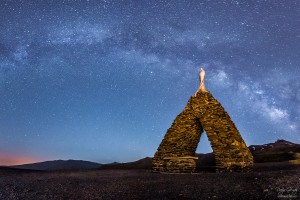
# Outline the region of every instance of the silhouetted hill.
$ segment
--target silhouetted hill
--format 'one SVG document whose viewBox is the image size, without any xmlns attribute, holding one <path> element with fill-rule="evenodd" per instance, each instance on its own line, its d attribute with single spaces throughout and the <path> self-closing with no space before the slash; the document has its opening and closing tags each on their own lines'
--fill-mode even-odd
<svg viewBox="0 0 300 200">
<path fill-rule="evenodd" d="M 87 161 L 77 160 L 56 160 L 52 161 L 47 161 L 38 163 L 26 164 L 25 165 L 9 166 L 12 168 L 24 169 L 41 170 L 45 170 L 49 171 L 54 170 L 79 170 L 94 169 L 99 168 L 102 164 Z"/>
<path fill-rule="evenodd" d="M 276 141 L 277 142 L 260 145 L 253 145 L 249 146 L 249 148 L 254 158 L 254 162 L 257 163 L 276 162 L 280 162 L 292 160 L 294 159 L 295 153 L 300 153 L 300 144 L 296 144 L 285 140 L 278 140 Z M 209 153 L 207 154 L 195 154 L 198 158 L 197 163 L 197 168 L 204 168 L 215 165 L 215 161 L 213 153 Z"/>
<path fill-rule="evenodd" d="M 274 143 L 270 143 L 262 145 L 253 145 L 249 146 L 249 148 L 254 158 L 254 162 L 258 163 L 267 162 L 280 162 L 284 161 L 293 160 L 294 158 L 295 153 L 300 153 L 300 144 L 296 144 L 285 140 L 278 140 Z"/>
<path fill-rule="evenodd" d="M 34 170 L 74 170 L 97 169 L 95 168 L 104 169 L 146 169 L 150 170 L 152 167 L 152 158 L 148 157 L 136 161 L 125 163 L 118 163 L 116 162 L 108 164 L 101 164 L 87 161 L 77 160 L 61 160 L 49 161 L 37 163 L 6 167 L 0 167 L 1 170 L 27 169 Z M 253 145 L 249 146 L 249 148 L 254 157 L 255 163 L 278 162 L 293 160 L 295 153 L 300 153 L 300 144 L 296 144 L 288 141 L 282 140 L 278 140 L 275 142 L 262 145 Z M 206 154 L 196 154 L 199 160 L 196 160 L 197 166 L 197 170 L 215 170 L 215 159 L 213 153 L 208 153 Z"/>
<path fill-rule="evenodd" d="M 300 144 L 296 144 L 288 141 L 282 140 L 278 140 L 274 143 L 272 143 L 261 145 L 253 145 L 249 146 L 249 148 L 254 157 L 255 163 L 278 162 L 293 160 L 294 158 L 294 153 L 300 152 Z M 137 161 L 126 163 L 114 163 L 102 165 L 100 169 L 152 169 L 152 158 L 147 157 Z M 215 170 L 215 159 L 213 153 L 201 154 L 196 153 L 196 157 L 198 157 L 198 160 L 196 160 L 197 165 L 196 169 L 199 171 L 200 170 L 212 171 Z"/>
<path fill-rule="evenodd" d="M 152 167 L 152 158 L 148 157 L 141 159 L 137 161 L 125 163 L 118 163 L 106 164 L 101 166 L 100 169 L 151 169 Z"/>
<path fill-rule="evenodd" d="M 296 144 L 285 140 L 278 140 L 276 141 L 277 142 L 260 145 L 253 145 L 249 146 L 249 148 L 254 158 L 254 162 L 257 163 L 276 162 L 280 162 L 292 160 L 294 159 L 295 153 L 300 153 L 300 144 Z M 207 154 L 195 154 L 198 158 L 197 163 L 197 167 L 204 168 L 215 165 L 215 161 L 213 153 L 209 153 Z"/>
<path fill-rule="evenodd" d="M 146 169 L 150 170 L 152 167 L 152 158 L 148 157 L 136 161 L 127 163 L 117 163 L 105 164 L 100 167 L 100 169 Z M 209 153 L 207 154 L 196 154 L 197 158 L 198 156 L 197 165 L 197 169 L 201 169 L 202 170 L 212 168 L 214 168 L 215 164 L 215 161 L 213 153 Z"/>
</svg>

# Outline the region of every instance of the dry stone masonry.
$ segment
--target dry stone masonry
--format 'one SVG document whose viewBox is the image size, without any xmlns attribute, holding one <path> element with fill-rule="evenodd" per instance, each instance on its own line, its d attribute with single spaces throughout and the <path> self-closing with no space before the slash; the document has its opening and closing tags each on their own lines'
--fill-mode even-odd
<svg viewBox="0 0 300 200">
<path fill-rule="evenodd" d="M 168 130 L 158 149 L 153 158 L 153 170 L 161 172 L 184 173 L 190 173 L 195 172 L 196 167 L 195 154 L 203 129 L 205 130 L 212 147 L 216 162 L 217 171 L 246 171 L 251 169 L 253 165 L 253 157 L 246 145 L 235 125 L 230 118 L 228 114 L 217 100 L 205 89 L 204 82 L 204 70 L 201 69 L 200 76 L 201 84 L 196 94 L 191 97 L 182 113 L 177 116 L 172 125 Z"/>
</svg>

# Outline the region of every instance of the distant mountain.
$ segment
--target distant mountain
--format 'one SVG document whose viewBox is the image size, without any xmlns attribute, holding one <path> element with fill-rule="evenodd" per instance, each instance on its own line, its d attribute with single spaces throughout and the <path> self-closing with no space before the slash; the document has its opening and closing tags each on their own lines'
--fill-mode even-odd
<svg viewBox="0 0 300 200">
<path fill-rule="evenodd" d="M 105 164 L 100 167 L 100 169 L 146 169 L 150 170 L 152 167 L 152 158 L 148 157 L 132 162 L 124 163 L 117 163 Z M 201 170 L 206 169 L 214 168 L 215 164 L 215 161 L 213 153 L 210 153 L 206 154 L 196 154 L 196 155 L 198 158 L 198 160 L 196 160 L 197 165 L 197 169 Z"/>
<path fill-rule="evenodd" d="M 295 159 L 295 153 L 300 153 L 300 144 L 296 144 L 285 140 L 278 140 L 275 142 L 262 145 L 252 145 L 248 147 L 252 154 L 254 158 L 254 162 L 256 163 L 277 162 L 287 161 Z M 196 161 L 197 165 L 197 169 L 201 169 L 213 166 L 215 166 L 215 161 L 213 153 L 210 153 L 206 154 L 197 154 L 195 155 L 199 158 Z"/>
<path fill-rule="evenodd" d="M 87 161 L 77 160 L 61 160 L 49 161 L 37 163 L 29 164 L 14 166 L 10 166 L 10 168 L 24 169 L 37 170 L 72 170 L 99 169 L 146 169 L 150 170 L 152 167 L 152 158 L 148 157 L 133 162 L 123 163 L 118 163 L 116 162 L 108 164 L 101 164 Z M 285 140 L 278 140 L 275 142 L 262 145 L 254 145 L 248 146 L 254 158 L 254 163 L 277 162 L 287 161 L 295 159 L 295 153 L 300 153 L 300 144 L 296 144 Z M 195 154 L 198 159 L 196 162 L 197 166 L 197 170 L 213 170 L 215 167 L 215 161 L 213 153 L 209 153 L 205 154 Z"/>
<path fill-rule="evenodd" d="M 22 165 L 12 166 L 9 167 L 13 168 L 23 169 L 40 170 L 44 170 L 48 171 L 55 170 L 79 170 L 94 169 L 99 168 L 102 164 L 87 161 L 77 160 L 56 160 L 52 161 L 48 161 L 36 163 Z"/>
<path fill-rule="evenodd" d="M 152 158 L 148 157 L 132 162 L 124 163 L 117 163 L 105 164 L 100 167 L 100 169 L 144 169 L 151 170 L 152 166 Z M 197 165 L 197 169 L 201 170 L 212 169 L 213 169 L 215 165 L 215 161 L 213 153 L 210 153 L 206 154 L 196 154 L 196 155 L 198 158 L 198 160 L 196 160 Z"/>
<path fill-rule="evenodd" d="M 152 167 L 152 158 L 148 157 L 141 159 L 137 161 L 125 163 L 117 163 L 105 164 L 100 167 L 100 169 L 151 169 Z"/>
<path fill-rule="evenodd" d="M 300 144 L 296 144 L 288 141 L 282 140 L 278 140 L 274 143 L 272 143 L 261 145 L 254 145 L 248 146 L 254 158 L 255 163 L 276 162 L 286 161 L 293 160 L 296 153 L 300 153 Z M 152 158 L 147 157 L 137 161 L 126 163 L 114 163 L 102 165 L 100 168 L 101 169 L 151 169 L 152 165 Z M 213 171 L 215 168 L 215 159 L 213 153 L 201 154 L 196 153 L 195 157 L 199 157 L 196 161 L 197 166 L 196 167 L 197 170 L 204 170 Z"/>
<path fill-rule="evenodd" d="M 249 148 L 253 156 L 256 163 L 269 162 L 279 162 L 291 160 L 295 159 L 295 153 L 300 153 L 300 144 L 296 144 L 285 140 L 278 140 L 274 143 L 270 143 L 262 145 L 253 145 L 249 146 Z"/>
</svg>

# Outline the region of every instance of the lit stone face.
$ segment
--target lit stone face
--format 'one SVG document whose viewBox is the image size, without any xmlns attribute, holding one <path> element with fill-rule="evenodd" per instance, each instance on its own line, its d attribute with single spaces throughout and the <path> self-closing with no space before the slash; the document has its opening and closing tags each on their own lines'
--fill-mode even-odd
<svg viewBox="0 0 300 200">
<path fill-rule="evenodd" d="M 253 165 L 253 158 L 251 152 L 247 147 L 239 132 L 227 113 L 218 101 L 206 90 L 205 90 L 204 81 L 195 95 L 191 97 L 185 109 L 177 116 L 172 125 L 168 130 L 158 149 L 153 158 L 153 170 L 163 172 L 194 172 L 196 167 L 195 159 L 194 156 L 202 133 L 204 129 L 211 144 L 215 157 L 217 169 L 219 171 L 245 171 L 251 169 Z M 200 76 L 200 81 L 204 79 L 205 71 L 201 69 Z"/>
</svg>

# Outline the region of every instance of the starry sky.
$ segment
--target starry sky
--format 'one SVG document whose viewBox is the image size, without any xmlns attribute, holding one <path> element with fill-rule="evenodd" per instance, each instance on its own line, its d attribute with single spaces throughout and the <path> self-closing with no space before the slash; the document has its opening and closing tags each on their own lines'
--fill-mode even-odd
<svg viewBox="0 0 300 200">
<path fill-rule="evenodd" d="M 61 159 L 79 159 L 102 163 L 119 162 L 127 162 L 153 156 L 165 134 L 175 118 L 185 107 L 189 98 L 197 91 L 199 84 L 198 74 L 201 67 L 206 71 L 205 86 L 222 105 L 235 123 L 247 145 L 271 143 L 278 139 L 284 139 L 300 144 L 300 0 L 294 0 L 210 0 L 82 0 L 0 0 L 0 165 L 9 165 Z M 213 151 L 204 132 L 196 152 L 207 153 Z"/>
</svg>

